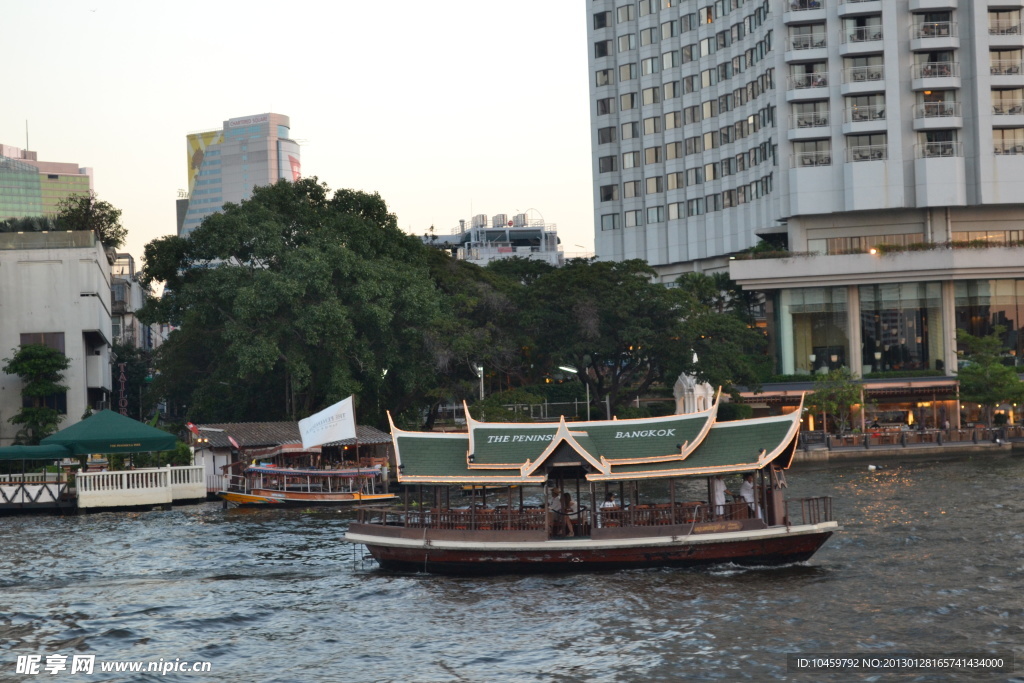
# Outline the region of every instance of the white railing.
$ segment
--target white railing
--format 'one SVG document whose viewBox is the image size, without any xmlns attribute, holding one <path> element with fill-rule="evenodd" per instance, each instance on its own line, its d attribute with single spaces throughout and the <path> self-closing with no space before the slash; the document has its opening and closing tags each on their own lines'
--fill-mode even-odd
<svg viewBox="0 0 1024 683">
<path fill-rule="evenodd" d="M 13 474 L 0 475 L 0 483 L 15 482 L 35 483 L 50 482 L 66 481 L 66 475 L 58 472 L 37 472 L 33 473 Z"/>
<path fill-rule="evenodd" d="M 915 118 L 958 117 L 961 115 L 961 103 L 957 102 L 927 102 L 916 104 L 914 112 Z"/>
<path fill-rule="evenodd" d="M 814 151 L 812 152 L 806 152 L 794 153 L 792 162 L 793 167 L 797 168 L 815 166 L 826 166 L 831 165 L 831 151 Z"/>
<path fill-rule="evenodd" d="M 926 38 L 947 37 L 956 36 L 956 23 L 949 21 L 941 22 L 929 22 L 918 24 L 911 26 L 911 38 L 916 39 Z"/>
<path fill-rule="evenodd" d="M 807 112 L 794 114 L 792 118 L 792 128 L 824 127 L 829 125 L 829 111 L 822 111 L 820 112 Z"/>
<path fill-rule="evenodd" d="M 1021 33 L 1021 22 L 1018 20 L 996 20 L 990 22 L 988 32 L 991 35 L 1016 35 Z"/>
<path fill-rule="evenodd" d="M 9 505 L 41 504 L 48 507 L 58 503 L 67 490 L 67 484 L 63 482 L 48 482 L 40 481 L 36 483 L 13 481 L 8 480 L 6 484 L 0 484 L 0 508 Z"/>
<path fill-rule="evenodd" d="M 855 27 L 848 33 L 844 32 L 842 35 L 842 42 L 847 43 L 855 43 L 881 40 L 883 36 L 881 24 L 867 26 Z"/>
<path fill-rule="evenodd" d="M 843 70 L 844 83 L 872 81 L 879 81 L 884 79 L 884 66 L 880 64 L 874 65 L 850 67 Z"/>
<path fill-rule="evenodd" d="M 847 152 L 849 162 L 855 162 L 875 160 L 883 160 L 887 159 L 887 145 L 866 145 L 850 147 Z"/>
<path fill-rule="evenodd" d="M 828 86 L 828 72 L 814 72 L 795 75 L 791 75 L 789 79 L 789 85 L 790 89 L 800 89 L 824 87 Z"/>
<path fill-rule="evenodd" d="M 223 475 L 208 475 L 206 478 L 206 488 L 207 492 L 215 492 L 225 490 L 224 487 L 227 483 L 228 479 Z"/>
<path fill-rule="evenodd" d="M 1020 75 L 1024 66 L 1024 61 L 1018 59 L 1016 60 L 990 60 L 990 75 Z"/>
<path fill-rule="evenodd" d="M 802 11 L 823 9 L 824 6 L 822 0 L 792 0 L 789 4 L 789 11 Z"/>
<path fill-rule="evenodd" d="M 861 122 L 885 119 L 885 104 L 876 104 L 874 105 L 868 105 L 856 106 L 846 109 L 847 122 Z"/>
<path fill-rule="evenodd" d="M 1024 140 L 1017 141 L 1013 140 L 996 140 L 994 143 L 994 153 L 997 155 L 1024 155 Z"/>
<path fill-rule="evenodd" d="M 83 509 L 105 507 L 127 507 L 170 504 L 172 501 L 171 468 L 148 469 L 124 471 L 79 473 L 76 477 L 76 488 L 78 496 L 78 508 Z"/>
<path fill-rule="evenodd" d="M 819 33 L 801 34 L 789 36 L 789 41 L 790 49 L 796 51 L 827 47 L 827 35 L 824 31 Z"/>
<path fill-rule="evenodd" d="M 993 103 L 992 108 L 993 114 L 997 116 L 1018 115 L 1024 114 L 1024 100 L 1016 99 L 1017 100 L 1005 99 Z"/>
<path fill-rule="evenodd" d="M 912 78 L 934 78 L 959 77 L 959 63 L 955 62 L 928 62 L 926 63 L 916 64 L 912 65 Z"/>
<path fill-rule="evenodd" d="M 959 157 L 963 156 L 963 151 L 962 142 L 956 141 L 949 141 L 945 142 L 931 142 L 920 144 L 916 146 L 917 158 L 953 157 Z"/>
<path fill-rule="evenodd" d="M 170 467 L 172 496 L 172 501 L 202 499 L 206 497 L 206 488 L 204 478 L 205 470 L 203 466 Z"/>
</svg>

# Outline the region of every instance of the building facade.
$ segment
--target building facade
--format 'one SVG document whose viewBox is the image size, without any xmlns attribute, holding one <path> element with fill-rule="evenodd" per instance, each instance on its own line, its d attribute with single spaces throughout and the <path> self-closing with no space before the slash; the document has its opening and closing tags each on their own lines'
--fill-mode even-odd
<svg viewBox="0 0 1024 683">
<path fill-rule="evenodd" d="M 290 118 L 273 112 L 234 118 L 224 121 L 221 129 L 188 134 L 187 141 L 188 188 L 178 200 L 177 211 L 179 236 L 185 236 L 197 228 L 204 218 L 219 211 L 226 202 L 237 203 L 250 197 L 254 187 L 273 184 L 282 179 L 297 180 L 301 174 L 301 161 L 299 144 L 290 138 Z"/>
<path fill-rule="evenodd" d="M 426 235 L 422 238 L 426 244 L 450 251 L 457 258 L 485 267 L 491 261 L 507 258 L 521 258 L 543 261 L 555 267 L 564 265 L 564 255 L 555 224 L 532 218 L 526 212 L 512 215 L 502 214 L 493 215 L 489 221 L 486 214 L 478 214 L 471 219 L 468 227 L 465 220 L 459 220 L 459 226 L 446 235 Z"/>
<path fill-rule="evenodd" d="M 117 253 L 111 268 L 111 303 L 112 341 L 135 347 L 142 350 L 152 350 L 158 348 L 165 339 L 168 332 L 166 324 L 146 325 L 138 319 L 137 314 L 145 303 L 146 292 L 138 280 L 134 257 L 127 253 Z"/>
<path fill-rule="evenodd" d="M 95 234 L 85 231 L 55 232 L 0 233 L 0 357 L 10 357 L 21 344 L 44 344 L 65 354 L 71 362 L 63 377 L 68 392 L 49 398 L 47 402 L 65 415 L 61 428 L 77 422 L 89 407 L 94 410 L 108 408 L 112 386 L 110 344 L 111 340 L 111 262 Z M 15 439 L 18 427 L 8 422 L 22 407 L 21 378 L 0 372 L 0 445 L 10 445 Z"/>
<path fill-rule="evenodd" d="M 30 217 L 52 217 L 57 214 L 59 202 L 71 196 L 89 194 L 93 188 L 93 170 L 74 163 L 39 161 L 37 152 L 0 144 L 0 220 Z"/>
</svg>

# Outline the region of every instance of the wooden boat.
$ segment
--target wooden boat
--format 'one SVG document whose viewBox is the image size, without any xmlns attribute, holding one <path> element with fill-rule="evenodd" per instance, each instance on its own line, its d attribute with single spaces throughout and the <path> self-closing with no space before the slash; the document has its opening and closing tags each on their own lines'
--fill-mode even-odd
<svg viewBox="0 0 1024 683">
<path fill-rule="evenodd" d="M 722 563 L 773 565 L 807 561 L 840 526 L 832 518 L 830 497 L 785 500 L 785 470 L 793 462 L 802 410 L 782 416 L 717 423 L 717 400 L 708 411 L 657 418 L 549 424 L 490 424 L 468 420 L 468 434 L 412 433 L 392 427 L 400 483 L 406 485 L 402 506 L 358 510 L 358 520 L 350 525 L 344 540 L 365 545 L 383 569 L 454 574 L 486 574 L 689 566 Z M 755 502 L 715 500 L 711 492 L 715 475 L 755 473 Z M 546 496 L 549 486 L 576 493 L 573 499 L 583 504 L 569 517 L 557 511 Z M 514 485 L 503 495 L 471 494 L 469 502 L 459 499 L 461 486 Z M 620 508 L 600 506 L 610 490 L 626 503 Z M 692 500 L 695 482 L 708 500 Z"/>
<path fill-rule="evenodd" d="M 239 506 L 272 505 L 329 505 L 393 501 L 398 497 L 393 494 L 376 492 L 376 483 L 381 473 L 380 465 L 372 467 L 327 470 L 319 469 L 293 469 L 270 466 L 252 466 L 245 469 L 242 477 L 233 477 L 227 489 L 218 492 L 218 496 L 230 503 Z"/>
</svg>

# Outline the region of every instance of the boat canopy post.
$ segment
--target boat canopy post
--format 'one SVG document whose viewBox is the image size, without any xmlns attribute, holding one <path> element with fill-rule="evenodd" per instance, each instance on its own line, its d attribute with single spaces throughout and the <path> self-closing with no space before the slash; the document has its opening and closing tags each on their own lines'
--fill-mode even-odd
<svg viewBox="0 0 1024 683">
<path fill-rule="evenodd" d="M 597 501 L 597 490 L 596 483 L 590 482 L 591 507 L 590 512 L 590 528 L 592 529 L 597 528 L 597 510 L 598 506 Z"/>
<path fill-rule="evenodd" d="M 670 509 L 675 511 L 676 507 L 676 482 L 675 478 L 668 478 L 669 488 L 669 493 Z M 673 511 L 673 515 L 675 514 Z"/>
</svg>

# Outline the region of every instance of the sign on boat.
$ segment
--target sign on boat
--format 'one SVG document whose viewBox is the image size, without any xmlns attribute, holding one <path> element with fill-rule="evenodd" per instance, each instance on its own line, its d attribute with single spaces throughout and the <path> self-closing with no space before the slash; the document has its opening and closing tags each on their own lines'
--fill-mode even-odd
<svg viewBox="0 0 1024 683">
<path fill-rule="evenodd" d="M 707 411 L 655 418 L 549 424 L 484 423 L 467 418 L 468 433 L 410 432 L 391 426 L 400 483 L 406 485 L 402 506 L 360 509 L 344 540 L 365 546 L 383 569 L 451 574 L 486 574 L 699 565 L 729 562 L 750 565 L 784 564 L 808 560 L 837 529 L 829 497 L 786 499 L 785 469 L 792 465 L 803 407 L 783 416 L 717 422 L 718 398 Z M 728 503 L 720 475 L 753 473 L 741 496 Z M 680 483 L 695 478 L 706 480 L 706 500 L 679 500 Z M 471 486 L 469 505 L 459 505 L 460 487 Z M 487 496 L 485 487 L 508 486 L 504 495 Z"/>
</svg>

